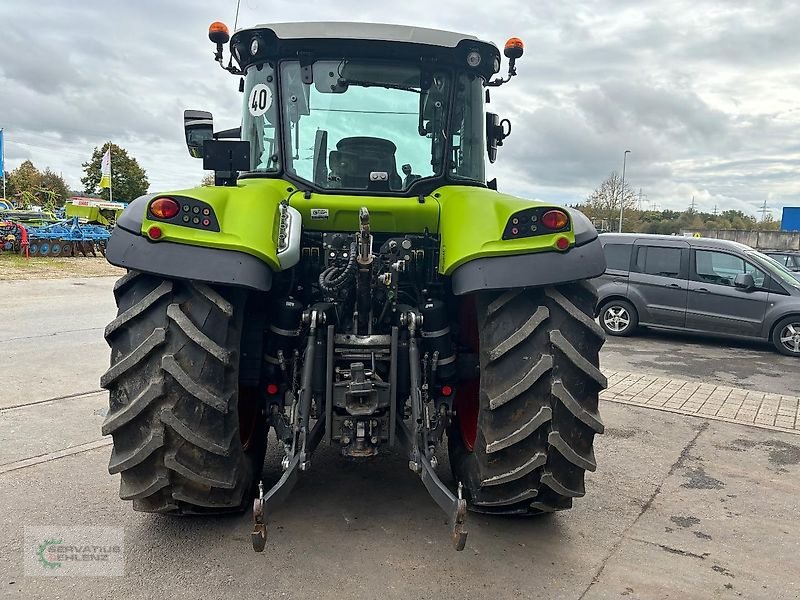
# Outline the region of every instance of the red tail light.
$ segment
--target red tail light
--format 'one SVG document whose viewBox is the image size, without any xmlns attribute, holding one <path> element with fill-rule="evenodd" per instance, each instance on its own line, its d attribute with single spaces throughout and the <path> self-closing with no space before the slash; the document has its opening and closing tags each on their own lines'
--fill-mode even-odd
<svg viewBox="0 0 800 600">
<path fill-rule="evenodd" d="M 176 216 L 180 210 L 180 204 L 175 200 L 171 198 L 157 198 L 151 202 L 149 209 L 151 214 L 157 218 L 162 219 L 170 219 Z"/>
<path fill-rule="evenodd" d="M 563 229 L 569 222 L 569 217 L 564 211 L 558 210 L 551 210 L 543 214 L 541 222 L 547 229 L 558 230 Z"/>
</svg>

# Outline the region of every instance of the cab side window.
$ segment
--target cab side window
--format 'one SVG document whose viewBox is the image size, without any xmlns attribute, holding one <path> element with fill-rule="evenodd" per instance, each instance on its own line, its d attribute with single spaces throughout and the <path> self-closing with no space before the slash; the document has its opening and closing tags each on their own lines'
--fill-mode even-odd
<svg viewBox="0 0 800 600">
<path fill-rule="evenodd" d="M 752 273 L 756 286 L 763 287 L 766 279 L 765 273 L 740 257 L 721 252 L 701 250 L 697 250 L 695 254 L 695 264 L 698 281 L 713 284 L 733 287 L 736 275 L 746 273 Z"/>
</svg>

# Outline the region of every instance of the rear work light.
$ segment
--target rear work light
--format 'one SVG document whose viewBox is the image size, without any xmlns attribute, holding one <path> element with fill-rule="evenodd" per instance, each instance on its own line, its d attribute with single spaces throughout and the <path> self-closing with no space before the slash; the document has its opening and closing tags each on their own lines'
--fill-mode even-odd
<svg viewBox="0 0 800 600">
<path fill-rule="evenodd" d="M 180 204 L 175 200 L 171 198 L 157 198 L 150 203 L 149 210 L 153 216 L 159 219 L 170 219 L 176 216 L 180 211 Z"/>
<path fill-rule="evenodd" d="M 564 211 L 558 210 L 550 210 L 543 215 L 541 219 L 541 224 L 548 229 L 559 230 L 567 226 L 569 222 L 569 217 Z"/>
</svg>

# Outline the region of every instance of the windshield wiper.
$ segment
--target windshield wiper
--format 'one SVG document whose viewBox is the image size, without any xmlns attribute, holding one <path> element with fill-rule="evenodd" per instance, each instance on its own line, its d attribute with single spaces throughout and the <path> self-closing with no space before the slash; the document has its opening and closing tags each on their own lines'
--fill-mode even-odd
<svg viewBox="0 0 800 600">
<path fill-rule="evenodd" d="M 341 85 L 356 85 L 364 87 L 380 87 L 388 89 L 394 89 L 422 94 L 422 90 L 414 87 L 401 84 L 388 83 L 382 82 L 376 82 L 357 80 L 353 80 L 340 78 L 337 82 Z"/>
</svg>

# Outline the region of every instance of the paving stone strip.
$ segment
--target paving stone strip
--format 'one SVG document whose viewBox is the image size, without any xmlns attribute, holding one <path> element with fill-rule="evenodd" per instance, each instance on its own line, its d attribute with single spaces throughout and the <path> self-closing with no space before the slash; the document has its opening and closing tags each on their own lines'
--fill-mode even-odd
<svg viewBox="0 0 800 600">
<path fill-rule="evenodd" d="M 798 417 L 799 397 L 762 392 L 707 383 L 686 381 L 648 375 L 643 375 L 625 372 L 604 372 L 608 380 L 608 388 L 599 394 L 601 400 L 647 407 L 677 413 L 730 422 L 793 433 L 800 433 L 800 421 Z"/>
</svg>

